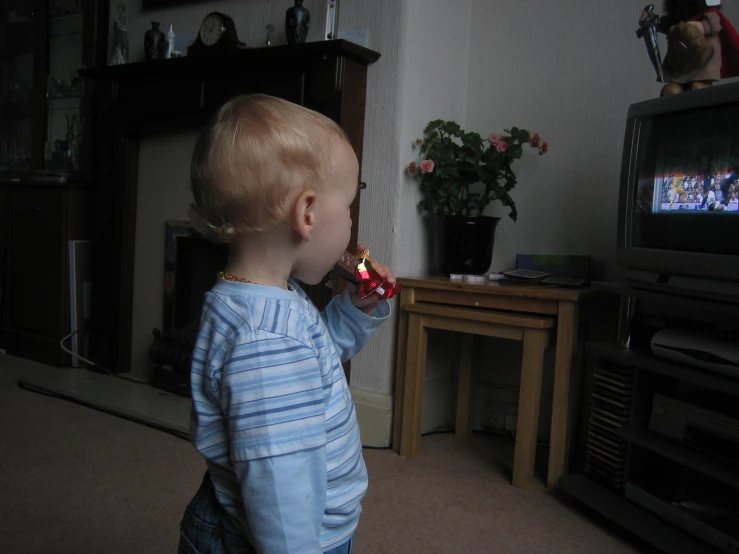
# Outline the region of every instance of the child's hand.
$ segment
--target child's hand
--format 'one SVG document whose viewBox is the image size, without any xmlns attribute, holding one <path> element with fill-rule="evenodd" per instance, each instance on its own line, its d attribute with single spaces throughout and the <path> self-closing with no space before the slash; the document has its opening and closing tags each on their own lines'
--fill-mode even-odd
<svg viewBox="0 0 739 554">
<path fill-rule="evenodd" d="M 352 302 L 359 309 L 369 315 L 373 312 L 376 306 L 383 298 L 377 294 L 371 294 L 368 298 L 360 299 L 358 296 L 358 289 L 356 285 L 347 282 L 347 288 L 349 289 Z M 392 284 L 396 284 L 396 277 L 390 268 L 383 264 L 373 259 L 371 263 L 373 268 L 385 279 Z M 366 251 L 366 246 L 360 243 L 357 248 L 357 253 L 362 253 Z"/>
</svg>

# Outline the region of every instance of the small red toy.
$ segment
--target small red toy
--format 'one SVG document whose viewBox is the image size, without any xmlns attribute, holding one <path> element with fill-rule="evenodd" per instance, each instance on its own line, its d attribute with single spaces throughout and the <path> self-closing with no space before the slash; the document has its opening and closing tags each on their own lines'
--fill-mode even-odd
<svg viewBox="0 0 739 554">
<path fill-rule="evenodd" d="M 335 267 L 336 272 L 347 280 L 357 285 L 360 299 L 366 298 L 373 294 L 376 294 L 386 299 L 390 299 L 401 290 L 401 286 L 387 282 L 372 266 L 368 249 L 357 256 L 346 251 Z"/>
</svg>

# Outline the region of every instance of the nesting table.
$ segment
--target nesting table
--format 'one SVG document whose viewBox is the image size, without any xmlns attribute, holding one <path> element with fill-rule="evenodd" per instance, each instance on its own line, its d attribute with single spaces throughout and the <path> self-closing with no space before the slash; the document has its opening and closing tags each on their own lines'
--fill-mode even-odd
<svg viewBox="0 0 739 554">
<path fill-rule="evenodd" d="M 403 288 L 400 295 L 398 345 L 393 421 L 393 449 L 401 455 L 411 457 L 419 454 L 428 329 L 433 328 L 463 333 L 460 357 L 455 434 L 460 437 L 467 436 L 471 427 L 469 418 L 472 369 L 472 336 L 477 335 L 498 337 L 522 342 L 523 350 L 512 485 L 526 488 L 533 480 L 544 355 L 545 348 L 553 344 L 556 349 L 550 449 L 547 482 L 548 487 L 554 487 L 568 466 L 576 383 L 573 360 L 578 338 L 581 306 L 597 294 L 586 288 L 551 288 L 502 285 L 492 282 L 481 285 L 463 284 L 443 278 L 398 278 Z"/>
</svg>

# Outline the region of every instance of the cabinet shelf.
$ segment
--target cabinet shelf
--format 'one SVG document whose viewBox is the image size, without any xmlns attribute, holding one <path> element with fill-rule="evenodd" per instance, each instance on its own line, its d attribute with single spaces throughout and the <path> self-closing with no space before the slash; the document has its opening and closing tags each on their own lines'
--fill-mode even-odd
<svg viewBox="0 0 739 554">
<path fill-rule="evenodd" d="M 627 440 L 639 446 L 677 462 L 703 474 L 716 479 L 735 488 L 739 488 L 739 466 L 731 464 L 693 450 L 678 443 L 645 430 L 633 427 L 624 427 L 619 430 L 619 434 Z"/>
<path fill-rule="evenodd" d="M 77 15 L 82 14 L 85 12 L 82 10 L 77 10 L 75 11 L 70 11 L 63 13 L 51 14 L 50 18 L 54 19 L 56 19 Z"/>
<path fill-rule="evenodd" d="M 715 550 L 698 541 L 694 538 L 608 489 L 596 483 L 586 476 L 573 474 L 560 478 L 559 487 L 565 492 L 634 534 L 665 552 L 671 554 L 715 554 Z"/>
<path fill-rule="evenodd" d="M 594 290 L 610 293 L 622 296 L 629 296 L 643 301 L 652 302 L 676 309 L 684 313 L 689 313 L 693 312 L 709 314 L 716 314 L 739 315 L 739 303 L 730 299 L 720 298 L 713 300 L 689 296 L 687 292 L 677 296 L 675 291 L 666 290 L 660 291 L 634 285 L 629 283 L 600 281 L 592 284 Z"/>
<path fill-rule="evenodd" d="M 638 367 L 643 370 L 649 371 L 735 396 L 739 396 L 739 379 L 735 379 L 705 370 L 659 359 L 648 351 L 629 350 L 607 342 L 591 342 L 586 345 L 586 351 L 610 361 L 625 365 Z"/>
</svg>

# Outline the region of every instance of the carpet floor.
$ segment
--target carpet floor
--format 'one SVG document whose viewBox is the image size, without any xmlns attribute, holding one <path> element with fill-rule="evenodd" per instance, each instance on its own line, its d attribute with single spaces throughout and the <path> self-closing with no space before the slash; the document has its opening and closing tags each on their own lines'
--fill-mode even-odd
<svg viewBox="0 0 739 554">
<path fill-rule="evenodd" d="M 58 398 L 33 393 L 16 386 L 20 371 L 11 367 L 12 358 L 0 355 L 0 442 L 0 551 L 4 554 L 97 554 L 176 553 L 178 526 L 183 509 L 200 483 L 205 465 L 189 443 L 181 438 Z M 356 553 L 522 553 L 612 554 L 652 552 L 560 495 L 550 493 L 541 485 L 525 491 L 509 485 L 513 444 L 511 440 L 480 436 L 464 441 L 443 433 L 422 438 L 422 455 L 408 461 L 389 450 L 364 450 L 371 482 L 356 540 Z"/>
</svg>

